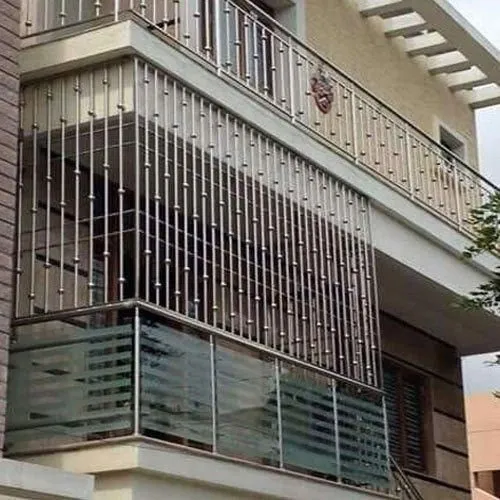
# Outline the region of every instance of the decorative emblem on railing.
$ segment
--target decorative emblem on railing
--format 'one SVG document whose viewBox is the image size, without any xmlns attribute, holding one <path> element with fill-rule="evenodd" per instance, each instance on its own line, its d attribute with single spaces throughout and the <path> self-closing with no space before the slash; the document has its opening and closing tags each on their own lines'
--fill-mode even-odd
<svg viewBox="0 0 500 500">
<path fill-rule="evenodd" d="M 319 67 L 315 74 L 311 77 L 310 84 L 311 92 L 318 108 L 322 113 L 326 114 L 330 112 L 334 98 L 333 91 L 333 86 L 330 78 L 325 72 L 322 67 Z"/>
</svg>

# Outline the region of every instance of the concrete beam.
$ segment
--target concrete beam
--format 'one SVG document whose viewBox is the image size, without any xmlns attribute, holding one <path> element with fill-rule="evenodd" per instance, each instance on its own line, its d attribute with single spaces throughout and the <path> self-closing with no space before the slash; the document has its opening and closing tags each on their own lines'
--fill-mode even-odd
<svg viewBox="0 0 500 500">
<path fill-rule="evenodd" d="M 446 76 L 445 80 L 450 90 L 454 91 L 467 90 L 471 90 L 476 87 L 489 83 L 488 77 L 480 70 L 476 67 Z"/>
<path fill-rule="evenodd" d="M 496 84 L 494 85 L 486 86 L 482 88 L 476 89 L 469 91 L 466 95 L 466 99 L 470 106 L 474 109 L 479 109 L 500 104 L 500 87 Z"/>
<path fill-rule="evenodd" d="M 14 498 L 34 500 L 89 500 L 93 499 L 94 480 L 92 476 L 60 470 L 56 464 L 52 467 L 46 467 L 39 465 L 7 459 L 0 459 L 0 498 Z"/>
<path fill-rule="evenodd" d="M 410 36 L 418 34 L 424 29 L 428 28 L 428 23 L 418 14 L 413 12 L 413 13 L 401 15 L 396 17 L 389 18 L 384 21 L 384 27 L 385 35 L 389 37 L 406 36 Z"/>
<path fill-rule="evenodd" d="M 406 52 L 412 57 L 423 55 L 430 56 L 445 53 L 454 50 L 454 48 L 452 44 L 438 32 L 434 32 L 430 33 L 426 33 L 406 40 Z"/>
<path fill-rule="evenodd" d="M 471 62 L 485 73 L 495 83 L 500 84 L 500 51 L 495 47 L 464 18 L 457 10 L 453 8 L 447 0 L 409 0 L 411 7 L 425 19 L 431 19 L 434 28 Z"/>
<path fill-rule="evenodd" d="M 446 53 L 433 56 L 427 59 L 427 67 L 430 74 L 433 75 L 463 71 L 471 68 L 472 64 L 464 55 L 457 51 L 456 51 Z"/>
<path fill-rule="evenodd" d="M 360 0 L 359 5 L 359 10 L 362 15 L 366 17 L 376 16 L 387 17 L 393 17 L 408 13 L 412 11 L 409 5 L 409 0 Z"/>
</svg>

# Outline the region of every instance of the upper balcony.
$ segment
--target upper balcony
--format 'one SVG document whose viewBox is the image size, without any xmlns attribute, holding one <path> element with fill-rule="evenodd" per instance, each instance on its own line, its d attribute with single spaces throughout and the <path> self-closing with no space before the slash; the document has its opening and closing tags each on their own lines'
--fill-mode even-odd
<svg viewBox="0 0 500 500">
<path fill-rule="evenodd" d="M 22 28 L 26 44 L 47 39 L 34 36 L 49 32 L 54 36 L 64 36 L 70 26 L 81 24 L 84 28 L 121 21 L 132 12 L 152 30 L 169 41 L 174 40 L 217 72 L 236 81 L 271 106 L 283 117 L 312 134 L 358 165 L 390 185 L 405 196 L 460 231 L 469 234 L 469 211 L 486 200 L 497 189 L 479 174 L 477 167 L 466 164 L 454 151 L 434 140 L 349 77 L 279 24 L 270 16 L 247 0 L 226 0 L 181 2 L 174 0 L 143 1 L 125 0 L 104 0 L 98 2 L 25 0 Z M 378 2 L 376 6 L 365 6 L 360 10 L 364 16 L 380 14 L 387 18 L 401 14 L 396 8 L 400 2 Z"/>
</svg>

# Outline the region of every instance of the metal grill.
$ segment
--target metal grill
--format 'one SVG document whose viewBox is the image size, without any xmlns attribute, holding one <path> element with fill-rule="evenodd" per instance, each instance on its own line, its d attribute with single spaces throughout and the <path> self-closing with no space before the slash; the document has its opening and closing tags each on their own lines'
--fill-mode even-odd
<svg viewBox="0 0 500 500">
<path fill-rule="evenodd" d="M 247 0 L 105 0 L 90 2 L 82 0 L 25 0 L 23 10 L 24 34 L 29 35 L 85 21 L 98 19 L 119 21 L 122 12 L 131 11 L 211 64 L 216 71 L 225 73 L 266 100 L 292 121 L 327 140 L 354 161 L 390 184 L 403 194 L 460 230 L 470 234 L 470 210 L 488 200 L 497 189 L 458 157 L 425 134 L 337 69 Z M 330 105 L 321 111 L 315 103 L 312 81 L 325 78 Z"/>
<path fill-rule="evenodd" d="M 138 298 L 328 370 L 371 385 L 379 385 L 377 311 L 368 200 L 322 170 L 181 83 L 140 60 L 128 60 L 26 86 L 23 91 L 22 118 L 24 133 L 21 149 L 21 181 L 19 185 L 19 232 L 16 316 L 21 317 Z"/>
</svg>

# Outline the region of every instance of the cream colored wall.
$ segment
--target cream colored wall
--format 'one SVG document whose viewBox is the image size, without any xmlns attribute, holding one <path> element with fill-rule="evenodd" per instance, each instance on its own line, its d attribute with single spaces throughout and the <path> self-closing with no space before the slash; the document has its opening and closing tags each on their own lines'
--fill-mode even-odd
<svg viewBox="0 0 500 500">
<path fill-rule="evenodd" d="M 466 398 L 466 413 L 468 436 L 471 470 L 475 472 L 479 471 L 500 470 L 500 400 L 490 393 L 476 394 Z"/>
<path fill-rule="evenodd" d="M 407 56 L 398 45 L 398 41 L 389 39 L 382 32 L 380 19 L 374 18 L 367 20 L 360 15 L 356 6 L 357 0 L 308 0 L 306 9 L 307 41 L 329 60 L 428 134 L 436 138 L 439 122 L 465 139 L 469 162 L 477 165 L 477 147 L 474 114 L 471 109 L 452 94 L 444 84 L 431 75 L 416 61 Z"/>
</svg>

